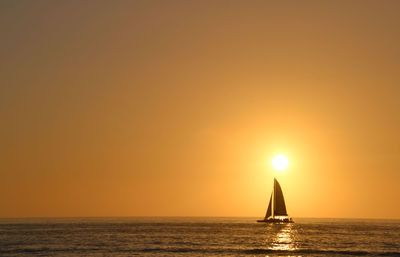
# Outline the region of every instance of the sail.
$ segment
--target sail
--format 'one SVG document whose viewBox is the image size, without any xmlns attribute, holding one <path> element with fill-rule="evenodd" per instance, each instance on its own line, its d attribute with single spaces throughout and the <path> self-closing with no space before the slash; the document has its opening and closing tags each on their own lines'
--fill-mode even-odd
<svg viewBox="0 0 400 257">
<path fill-rule="evenodd" d="M 274 179 L 274 203 L 274 216 L 287 216 L 287 212 L 283 194 L 282 190 L 280 186 L 280 185 L 276 179 Z"/>
<path fill-rule="evenodd" d="M 266 219 L 271 216 L 271 211 L 272 197 L 272 192 L 271 195 L 267 211 L 265 216 L 265 220 Z"/>
</svg>

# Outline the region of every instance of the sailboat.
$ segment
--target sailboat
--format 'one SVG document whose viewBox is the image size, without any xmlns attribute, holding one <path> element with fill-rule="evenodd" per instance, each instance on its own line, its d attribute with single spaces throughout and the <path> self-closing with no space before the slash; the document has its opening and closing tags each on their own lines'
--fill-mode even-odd
<svg viewBox="0 0 400 257">
<path fill-rule="evenodd" d="M 267 211 L 264 219 L 260 220 L 257 220 L 257 222 L 276 223 L 293 223 L 293 219 L 288 216 L 284 199 L 282 190 L 278 181 L 274 178 L 274 184 L 269 203 Z"/>
</svg>

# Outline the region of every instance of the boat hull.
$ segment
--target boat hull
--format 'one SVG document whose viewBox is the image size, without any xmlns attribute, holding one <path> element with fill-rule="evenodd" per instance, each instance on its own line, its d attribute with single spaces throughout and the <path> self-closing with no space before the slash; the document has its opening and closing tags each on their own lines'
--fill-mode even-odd
<svg viewBox="0 0 400 257">
<path fill-rule="evenodd" d="M 293 223 L 295 222 L 291 219 L 293 218 L 288 218 L 286 219 L 269 219 L 257 220 L 257 222 L 262 223 Z"/>
</svg>

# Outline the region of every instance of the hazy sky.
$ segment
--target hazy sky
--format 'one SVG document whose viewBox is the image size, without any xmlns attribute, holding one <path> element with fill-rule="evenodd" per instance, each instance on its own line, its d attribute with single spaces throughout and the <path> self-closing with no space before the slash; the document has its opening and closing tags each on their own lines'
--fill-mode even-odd
<svg viewBox="0 0 400 257">
<path fill-rule="evenodd" d="M 243 216 L 262 217 L 265 213 L 275 175 L 280 182 L 286 199 L 289 215 L 296 217 L 400 218 L 400 1 L 37 1 L 0 1 L 0 217 L 87 216 Z M 271 158 L 278 153 L 288 155 L 290 168 L 281 174 L 275 174 L 270 164 Z"/>
</svg>

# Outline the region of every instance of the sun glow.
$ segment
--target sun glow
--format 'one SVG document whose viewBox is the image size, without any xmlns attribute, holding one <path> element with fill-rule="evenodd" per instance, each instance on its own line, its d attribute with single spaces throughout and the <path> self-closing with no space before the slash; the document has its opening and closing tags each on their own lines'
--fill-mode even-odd
<svg viewBox="0 0 400 257">
<path fill-rule="evenodd" d="M 282 171 L 288 168 L 289 164 L 289 162 L 286 156 L 285 156 L 281 154 L 275 156 L 272 161 L 272 164 L 275 170 Z"/>
</svg>

